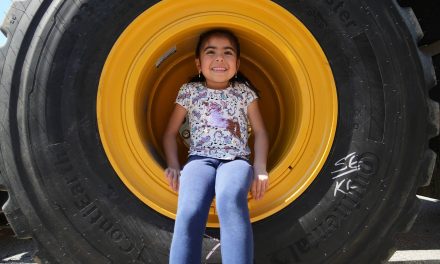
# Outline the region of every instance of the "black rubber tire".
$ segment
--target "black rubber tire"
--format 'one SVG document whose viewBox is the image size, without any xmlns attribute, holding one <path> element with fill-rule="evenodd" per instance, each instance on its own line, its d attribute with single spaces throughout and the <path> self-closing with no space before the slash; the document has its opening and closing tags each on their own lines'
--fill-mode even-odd
<svg viewBox="0 0 440 264">
<path fill-rule="evenodd" d="M 1 50 L 0 128 L 1 170 L 0 184 L 10 192 L 10 198 L 4 206 L 4 211 L 14 230 L 21 237 L 32 237 L 38 245 L 37 260 L 53 263 L 99 263 L 116 262 L 167 263 L 174 221 L 156 213 L 138 200 L 124 185 L 113 170 L 104 153 L 98 133 L 95 108 L 98 82 L 103 64 L 114 42 L 127 25 L 156 1 L 115 0 L 51 1 L 15 1 L 1 30 L 7 32 L 8 42 Z M 275 1 L 298 17 L 316 37 L 330 62 L 337 86 L 339 109 L 338 125 L 331 153 L 316 180 L 296 201 L 277 214 L 253 224 L 255 243 L 255 263 L 374 263 L 388 258 L 392 252 L 393 235 L 409 228 L 418 211 L 418 201 L 415 195 L 418 186 L 428 184 L 436 156 L 428 147 L 428 139 L 438 133 L 438 105 L 429 99 L 428 92 L 435 79 L 430 59 L 418 51 L 417 41 L 422 37 L 417 22 L 410 9 L 403 9 L 393 1 L 311 1 Z M 220 263 L 219 250 L 210 255 L 210 250 L 219 243 L 206 235 L 203 257 L 210 256 L 207 263 Z M 332 173 L 350 165 L 354 172 L 338 178 Z M 208 235 L 218 235 L 218 229 L 208 229 Z"/>
</svg>

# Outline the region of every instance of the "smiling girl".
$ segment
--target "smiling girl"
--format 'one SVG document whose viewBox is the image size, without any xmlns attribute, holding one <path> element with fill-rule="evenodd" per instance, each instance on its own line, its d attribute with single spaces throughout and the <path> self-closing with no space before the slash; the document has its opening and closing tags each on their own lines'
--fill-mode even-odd
<svg viewBox="0 0 440 264">
<path fill-rule="evenodd" d="M 268 138 L 258 106 L 257 94 L 238 73 L 240 62 L 240 47 L 238 39 L 232 32 L 222 29 L 214 29 L 200 35 L 195 54 L 195 61 L 199 74 L 190 82 L 181 87 L 177 96 L 176 103 L 164 135 L 163 142 L 167 163 L 165 174 L 171 188 L 179 193 L 176 219 L 170 253 L 170 263 L 201 263 L 202 241 L 210 206 L 215 195 L 216 207 L 220 222 L 221 253 L 223 263 L 253 263 L 253 237 L 247 201 L 247 194 L 250 188 L 254 199 L 260 200 L 268 187 L 268 175 L 266 167 L 268 148 Z M 188 116 L 191 131 L 189 157 L 182 171 L 178 162 L 176 136 L 185 116 Z M 249 160 L 250 150 L 248 144 L 248 122 L 249 120 L 255 137 L 253 167 Z"/>
</svg>

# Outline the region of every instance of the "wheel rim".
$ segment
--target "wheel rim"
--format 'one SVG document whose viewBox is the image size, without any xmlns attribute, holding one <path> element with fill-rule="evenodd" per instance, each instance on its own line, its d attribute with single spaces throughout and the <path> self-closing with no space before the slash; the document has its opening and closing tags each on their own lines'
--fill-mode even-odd
<svg viewBox="0 0 440 264">
<path fill-rule="evenodd" d="M 194 50 L 198 35 L 210 28 L 219 27 L 231 29 L 240 38 L 242 49 L 240 70 L 250 79 L 261 93 L 260 107 L 269 133 L 271 146 L 268 165 L 270 177 L 270 186 L 262 200 L 256 201 L 248 195 L 251 222 L 263 219 L 283 209 L 301 195 L 315 179 L 328 156 L 334 137 L 337 119 L 337 97 L 334 81 L 328 61 L 318 43 L 304 25 L 286 10 L 270 1 L 236 1 L 230 0 L 214 3 L 207 1 L 169 1 L 160 2 L 137 17 L 126 29 L 116 42 L 105 63 L 100 79 L 97 100 L 97 115 L 99 132 L 106 155 L 117 174 L 130 191 L 151 208 L 164 215 L 174 219 L 177 208 L 177 194 L 170 189 L 163 174 L 165 164 L 161 140 L 179 87 L 197 72 L 194 62 Z M 219 227 L 214 201 L 210 209 L 207 226 Z M 187 149 L 182 135 L 178 139 L 180 160 L 183 164 Z M 253 146 L 251 136 L 249 143 Z"/>
</svg>

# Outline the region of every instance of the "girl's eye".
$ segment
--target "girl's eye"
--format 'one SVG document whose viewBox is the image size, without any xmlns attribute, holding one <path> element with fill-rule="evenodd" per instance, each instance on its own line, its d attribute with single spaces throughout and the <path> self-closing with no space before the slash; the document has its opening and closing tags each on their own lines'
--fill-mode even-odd
<svg viewBox="0 0 440 264">
<path fill-rule="evenodd" d="M 206 54 L 214 54 L 214 51 L 210 50 L 206 51 Z"/>
</svg>

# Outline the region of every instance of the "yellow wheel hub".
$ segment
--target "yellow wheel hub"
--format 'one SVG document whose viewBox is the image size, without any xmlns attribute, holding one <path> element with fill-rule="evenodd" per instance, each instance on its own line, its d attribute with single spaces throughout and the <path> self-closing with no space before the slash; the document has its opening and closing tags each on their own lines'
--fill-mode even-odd
<svg viewBox="0 0 440 264">
<path fill-rule="evenodd" d="M 263 199 L 257 202 L 248 195 L 250 213 L 252 222 L 268 217 L 286 207 L 305 191 L 318 174 L 326 159 L 333 141 L 337 118 L 337 99 L 335 85 L 329 64 L 320 46 L 304 25 L 286 10 L 270 1 L 257 0 L 251 1 L 226 0 L 217 2 L 199 0 L 187 1 L 162 1 L 145 11 L 130 24 L 116 42 L 108 57 L 101 76 L 97 100 L 97 113 L 100 137 L 109 161 L 125 185 L 144 203 L 163 215 L 174 219 L 177 207 L 177 194 L 171 190 L 164 176 L 165 161 L 161 140 L 179 88 L 198 72 L 194 63 L 194 50 L 199 34 L 209 29 L 219 27 L 231 29 L 240 38 L 242 49 L 240 70 L 255 84 L 261 95 L 260 106 L 270 138 L 269 168 L 270 178 L 270 187 Z M 184 134 L 178 138 L 180 162 L 183 166 L 188 150 L 184 142 Z M 208 227 L 219 227 L 214 201 L 208 219 Z M 252 149 L 253 143 L 252 136 L 249 141 Z"/>
</svg>

